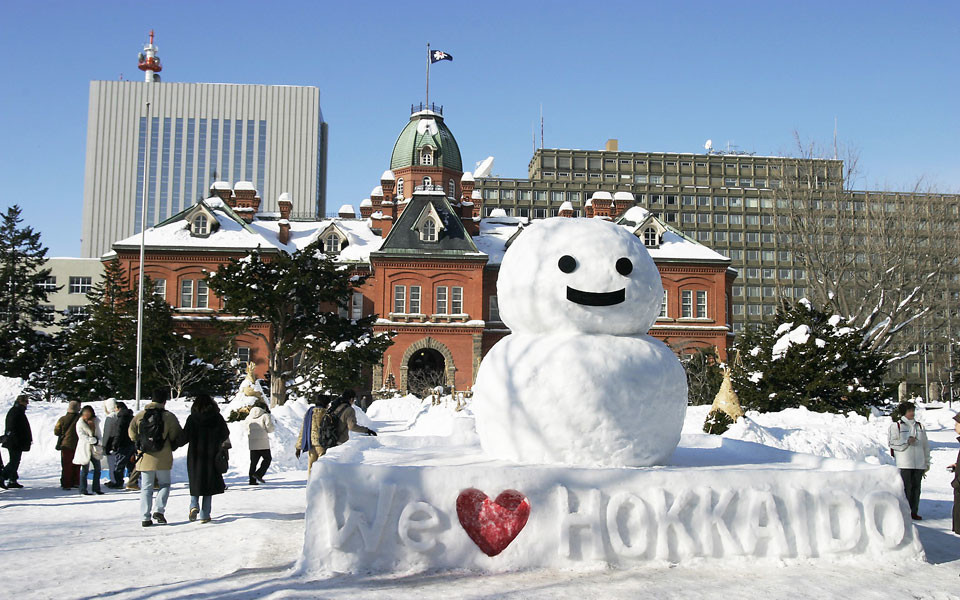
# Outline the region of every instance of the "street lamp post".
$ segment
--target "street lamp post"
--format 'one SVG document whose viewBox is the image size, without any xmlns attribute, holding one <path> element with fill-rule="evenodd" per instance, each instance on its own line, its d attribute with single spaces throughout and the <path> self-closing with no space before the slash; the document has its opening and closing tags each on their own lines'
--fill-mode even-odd
<svg viewBox="0 0 960 600">
<path fill-rule="evenodd" d="M 142 364 L 142 346 L 144 299 L 145 295 L 143 289 L 144 281 L 145 241 L 147 205 L 147 189 L 148 185 L 147 166 L 149 162 L 150 144 L 145 142 L 145 157 L 143 169 L 143 178 L 141 202 L 141 222 L 138 285 L 138 305 L 136 351 L 136 370 L 135 399 L 138 412 L 141 406 Z M 150 113 L 151 104 L 148 100 L 146 104 L 146 125 L 148 129 L 148 133 L 144 139 L 150 140 L 149 130 L 151 126 Z"/>
</svg>

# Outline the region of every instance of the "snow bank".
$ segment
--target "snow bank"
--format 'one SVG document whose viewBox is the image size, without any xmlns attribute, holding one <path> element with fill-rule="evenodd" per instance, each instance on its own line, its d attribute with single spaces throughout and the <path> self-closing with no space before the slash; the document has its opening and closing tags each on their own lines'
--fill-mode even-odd
<svg viewBox="0 0 960 600">
<path fill-rule="evenodd" d="M 22 379 L 18 378 L 11 378 L 3 376 L 0 376 L 0 406 L 6 406 L 14 401 L 22 389 L 26 386 L 26 382 Z"/>
</svg>

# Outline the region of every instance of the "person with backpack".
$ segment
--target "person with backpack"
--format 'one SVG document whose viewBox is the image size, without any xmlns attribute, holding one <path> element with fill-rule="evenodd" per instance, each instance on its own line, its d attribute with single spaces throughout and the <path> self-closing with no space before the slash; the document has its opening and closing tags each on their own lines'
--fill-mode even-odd
<svg viewBox="0 0 960 600">
<path fill-rule="evenodd" d="M 6 415 L 5 422 L 5 427 L 2 446 L 8 450 L 9 456 L 9 461 L 0 473 L 0 480 L 5 481 L 6 488 L 20 488 L 24 487 L 18 482 L 18 470 L 23 452 L 29 451 L 32 445 L 32 432 L 25 413 L 29 402 L 29 392 L 23 391 L 18 396 Z"/>
<path fill-rule="evenodd" d="M 888 434 L 890 447 L 903 481 L 905 494 L 914 520 L 923 520 L 919 513 L 919 503 L 921 492 L 921 482 L 930 466 L 930 447 L 925 430 L 920 423 L 915 420 L 915 405 L 910 402 L 902 402 L 892 416 L 894 422 L 890 426 Z"/>
<path fill-rule="evenodd" d="M 222 494 L 225 490 L 223 475 L 217 460 L 229 436 L 229 430 L 213 399 L 207 394 L 197 394 L 183 430 L 183 443 L 188 444 L 187 465 L 191 502 L 188 519 L 193 522 L 199 517 L 201 523 L 211 522 L 212 496 Z"/>
<path fill-rule="evenodd" d="M 112 479 L 117 482 L 117 487 L 122 489 L 125 475 L 130 475 L 130 483 L 133 483 L 134 466 L 133 459 L 136 453 L 136 446 L 129 436 L 129 428 L 134 416 L 133 411 L 128 408 L 124 402 L 116 402 L 117 409 L 116 418 L 116 436 L 107 440 L 107 450 L 112 451 L 116 457 L 114 473 Z"/>
<path fill-rule="evenodd" d="M 80 467 L 72 462 L 78 442 L 76 430 L 76 425 L 79 419 L 80 402 L 75 400 L 69 402 L 66 414 L 60 417 L 54 428 L 54 433 L 57 437 L 56 449 L 60 451 L 61 457 L 61 474 L 60 481 L 61 489 L 68 490 L 78 487 L 79 481 Z"/>
<path fill-rule="evenodd" d="M 274 424 L 269 410 L 258 401 L 251 409 L 246 420 L 246 424 L 248 432 L 248 442 L 250 454 L 249 485 L 258 485 L 263 482 L 263 478 L 272 461 L 269 436 L 274 430 Z"/>
<path fill-rule="evenodd" d="M 100 480 L 101 472 L 101 462 L 103 455 L 103 449 L 101 442 L 103 436 L 100 426 L 100 420 L 96 416 L 93 407 L 88 405 L 81 410 L 80 417 L 75 427 L 78 438 L 78 442 L 73 462 L 81 468 L 79 486 L 81 495 L 102 495 Z M 92 463 L 94 472 L 93 476 L 92 493 L 87 489 L 87 480 L 89 473 L 89 468 Z"/>
<path fill-rule="evenodd" d="M 117 435 L 117 401 L 111 397 L 103 401 L 105 416 L 102 422 L 103 433 L 102 446 L 104 453 L 107 458 L 107 469 L 110 480 L 106 485 L 107 488 L 116 489 L 122 487 L 122 479 L 119 483 L 115 477 L 116 465 L 117 457 L 114 448 L 114 440 Z"/>
<path fill-rule="evenodd" d="M 154 390 L 152 402 L 146 405 L 145 409 L 134 416 L 128 429 L 128 436 L 135 441 L 138 454 L 137 469 L 141 475 L 140 505 L 142 516 L 142 527 L 152 526 L 154 521 L 160 524 L 167 524 L 164 514 L 166 503 L 169 497 L 173 462 L 173 452 L 183 431 L 175 415 L 164 408 L 168 396 L 164 390 Z M 153 512 L 153 495 L 156 479 L 157 487 L 156 510 Z"/>
<path fill-rule="evenodd" d="M 311 471 L 313 463 L 325 454 L 326 450 L 349 441 L 349 431 L 375 436 L 378 434 L 373 430 L 357 424 L 355 410 L 353 406 L 356 396 L 354 390 L 347 390 L 329 404 L 326 408 L 312 407 L 305 416 L 297 442 L 295 454 L 299 460 L 302 451 L 307 451 L 309 459 L 308 466 L 308 475 Z M 304 435 L 307 430 L 308 435 Z"/>
<path fill-rule="evenodd" d="M 951 483 L 954 494 L 954 501 L 952 513 L 952 529 L 954 533 L 960 535 L 960 472 L 958 472 L 958 464 L 960 464 L 960 452 L 958 452 L 957 461 L 947 468 L 954 473 L 954 477 Z M 959 437 L 960 435 L 960 413 L 954 415 L 953 419 L 955 422 L 954 428 Z M 956 439 L 960 443 L 960 437 Z"/>
</svg>

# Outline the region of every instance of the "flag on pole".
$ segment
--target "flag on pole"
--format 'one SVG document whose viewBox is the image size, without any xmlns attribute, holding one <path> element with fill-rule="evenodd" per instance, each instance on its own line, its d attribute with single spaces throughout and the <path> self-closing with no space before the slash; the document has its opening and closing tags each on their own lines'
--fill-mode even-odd
<svg viewBox="0 0 960 600">
<path fill-rule="evenodd" d="M 447 60 L 452 61 L 453 59 L 452 55 L 442 51 L 438 50 L 430 50 L 429 53 L 429 58 L 431 63 L 435 63 L 440 61 Z"/>
</svg>

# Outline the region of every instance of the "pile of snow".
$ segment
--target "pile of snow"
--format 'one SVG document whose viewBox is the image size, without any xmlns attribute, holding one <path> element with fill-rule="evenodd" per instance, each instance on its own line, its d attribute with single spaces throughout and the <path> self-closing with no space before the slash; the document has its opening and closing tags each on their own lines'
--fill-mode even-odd
<svg viewBox="0 0 960 600">
<path fill-rule="evenodd" d="M 26 385 L 26 383 L 23 379 L 0 376 L 0 406 L 6 406 L 15 399 Z"/>
</svg>

